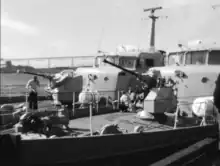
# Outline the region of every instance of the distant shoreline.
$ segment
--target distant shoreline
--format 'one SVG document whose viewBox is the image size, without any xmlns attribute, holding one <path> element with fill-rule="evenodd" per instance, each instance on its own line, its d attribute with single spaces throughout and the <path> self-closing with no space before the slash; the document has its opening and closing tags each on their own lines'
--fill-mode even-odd
<svg viewBox="0 0 220 166">
<path fill-rule="evenodd" d="M 0 71 L 0 74 L 16 74 L 16 72 L 4 72 Z"/>
<path fill-rule="evenodd" d="M 19 103 L 23 103 L 26 102 L 26 97 L 25 95 L 21 95 L 22 96 L 5 97 L 7 96 L 0 96 L 0 105 L 5 104 Z M 49 100 L 46 96 L 38 96 L 38 101 L 42 101 Z"/>
</svg>

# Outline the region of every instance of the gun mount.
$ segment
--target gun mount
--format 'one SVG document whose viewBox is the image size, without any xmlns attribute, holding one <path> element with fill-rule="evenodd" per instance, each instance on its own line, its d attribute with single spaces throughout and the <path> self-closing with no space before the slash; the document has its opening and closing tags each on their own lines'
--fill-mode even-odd
<svg viewBox="0 0 220 166">
<path fill-rule="evenodd" d="M 49 89 L 53 89 L 61 86 L 64 85 L 68 77 L 69 78 L 71 77 L 68 75 L 63 75 L 58 73 L 54 75 L 55 74 L 44 74 L 36 73 L 32 72 L 24 71 L 17 70 L 17 73 L 20 73 L 33 75 L 45 78 L 46 79 L 48 79 L 49 83 Z M 48 93 L 48 90 L 45 91 Z"/>
</svg>

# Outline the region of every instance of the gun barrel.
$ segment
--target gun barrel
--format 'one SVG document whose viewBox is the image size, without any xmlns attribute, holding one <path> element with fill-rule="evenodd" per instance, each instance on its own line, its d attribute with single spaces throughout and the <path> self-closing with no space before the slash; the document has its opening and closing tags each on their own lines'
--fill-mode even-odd
<svg viewBox="0 0 220 166">
<path fill-rule="evenodd" d="M 138 78 L 141 83 L 146 84 L 144 85 L 150 88 L 155 87 L 156 87 L 156 84 L 157 80 L 155 83 L 155 78 L 152 77 L 147 75 L 145 76 L 142 75 L 129 70 L 122 67 L 113 63 L 108 61 L 109 60 L 104 59 L 103 62 L 111 65 L 122 70 L 123 71 L 127 72 L 132 75 L 133 75 L 137 78 Z"/>
<path fill-rule="evenodd" d="M 49 80 L 52 79 L 52 76 L 44 74 L 37 73 L 25 71 L 22 71 L 18 70 L 17 73 L 20 73 L 33 75 L 38 76 L 49 79 Z"/>
<path fill-rule="evenodd" d="M 137 77 L 140 77 L 140 75 L 132 71 L 128 70 L 124 68 L 109 61 L 105 59 L 104 58 L 103 62 L 111 65 L 122 70 L 131 74 Z"/>
</svg>

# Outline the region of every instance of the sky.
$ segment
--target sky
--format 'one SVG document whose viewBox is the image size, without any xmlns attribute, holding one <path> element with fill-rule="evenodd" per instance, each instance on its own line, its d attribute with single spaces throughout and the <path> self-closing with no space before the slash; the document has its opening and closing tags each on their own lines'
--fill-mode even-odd
<svg viewBox="0 0 220 166">
<path fill-rule="evenodd" d="M 156 48 L 159 49 L 169 50 L 176 49 L 178 43 L 198 39 L 208 43 L 216 42 L 220 47 L 220 35 L 219 31 L 220 27 L 220 7 L 214 10 L 212 9 L 212 5 L 220 4 L 217 0 L 61 0 L 1 0 L 1 58 L 9 59 L 14 58 L 54 57 L 61 56 L 88 56 L 96 53 L 98 49 L 106 51 L 115 51 L 117 46 L 121 44 L 128 45 L 134 45 L 143 48 L 149 48 L 149 37 L 151 21 L 148 19 L 148 13 L 143 12 L 143 8 L 149 8 L 158 6 L 162 6 L 163 10 L 157 11 L 155 14 L 162 17 L 156 22 Z M 167 20 L 164 16 L 168 16 Z"/>
</svg>

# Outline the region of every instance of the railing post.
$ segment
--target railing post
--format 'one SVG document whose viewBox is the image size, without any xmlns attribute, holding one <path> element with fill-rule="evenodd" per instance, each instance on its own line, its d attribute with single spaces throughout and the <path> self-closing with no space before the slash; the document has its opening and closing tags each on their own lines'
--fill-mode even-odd
<svg viewBox="0 0 220 166">
<path fill-rule="evenodd" d="M 48 58 L 48 68 L 50 68 L 50 60 L 52 59 Z"/>
<path fill-rule="evenodd" d="M 92 136 L 93 135 L 92 126 L 92 117 L 93 105 L 92 107 L 93 103 L 91 103 L 93 102 L 89 103 L 89 107 L 90 117 L 90 135 Z"/>
<path fill-rule="evenodd" d="M 25 97 L 26 109 L 26 113 L 30 112 L 29 111 L 28 96 L 28 92 L 27 91 Z"/>
<path fill-rule="evenodd" d="M 119 109 L 120 99 L 120 91 L 118 89 L 117 94 L 117 98 L 118 100 L 117 105 L 117 109 Z"/>
<path fill-rule="evenodd" d="M 71 67 L 74 67 L 74 58 L 72 56 L 71 63 Z"/>
<path fill-rule="evenodd" d="M 73 92 L 73 98 L 72 107 L 73 105 L 72 109 L 73 117 L 75 113 L 75 92 Z"/>
<path fill-rule="evenodd" d="M 110 106 L 108 105 L 109 103 L 108 104 L 109 100 L 108 102 L 108 97 L 109 96 L 105 95 L 106 101 L 106 107 Z"/>
<path fill-rule="evenodd" d="M 99 103 L 100 102 L 96 101 L 96 113 L 100 112 L 99 111 Z"/>
<path fill-rule="evenodd" d="M 12 94 L 12 85 L 9 85 L 9 99 L 11 102 Z"/>
</svg>

